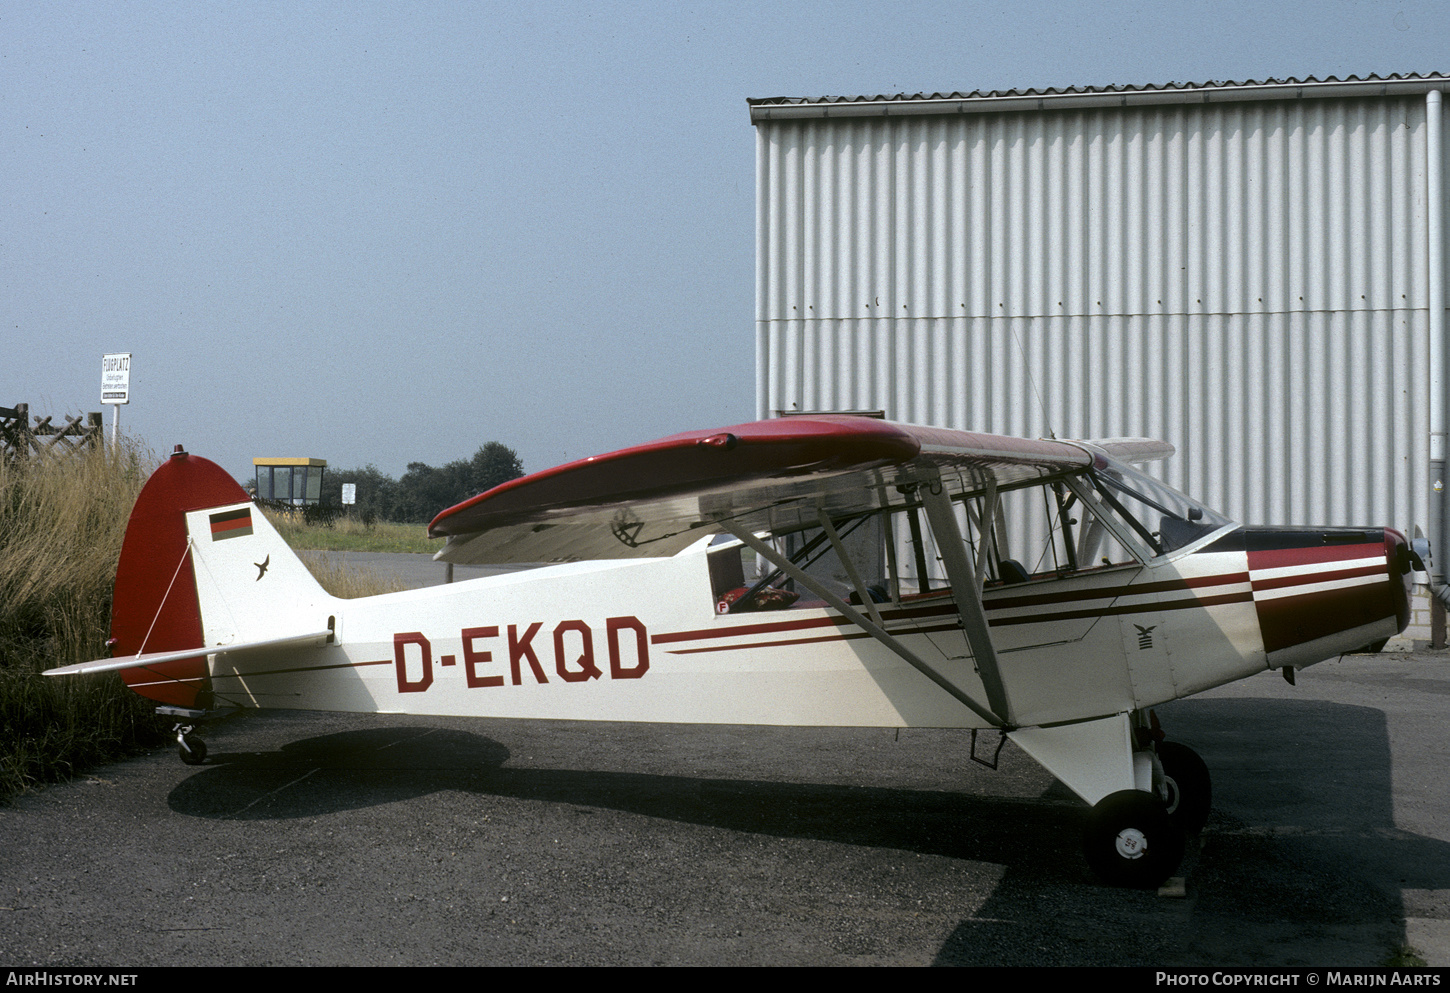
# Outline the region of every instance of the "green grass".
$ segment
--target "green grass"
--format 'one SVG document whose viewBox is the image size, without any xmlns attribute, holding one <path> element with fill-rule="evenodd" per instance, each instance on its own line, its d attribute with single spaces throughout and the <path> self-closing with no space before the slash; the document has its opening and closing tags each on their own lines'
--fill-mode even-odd
<svg viewBox="0 0 1450 993">
<path fill-rule="evenodd" d="M 434 554 L 442 547 L 442 542 L 427 539 L 425 525 L 378 522 L 368 527 L 355 518 L 340 518 L 332 527 L 304 524 L 300 515 L 280 513 L 267 509 L 267 515 L 282 537 L 292 548 L 301 550 L 391 552 Z"/>
</svg>

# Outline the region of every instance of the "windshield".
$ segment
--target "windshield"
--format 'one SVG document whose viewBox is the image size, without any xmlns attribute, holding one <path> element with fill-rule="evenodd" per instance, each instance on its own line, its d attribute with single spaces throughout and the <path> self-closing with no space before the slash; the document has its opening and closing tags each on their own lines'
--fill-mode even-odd
<svg viewBox="0 0 1450 993">
<path fill-rule="evenodd" d="M 1232 523 L 1227 518 L 1165 484 L 1124 463 L 1100 454 L 1092 477 L 1101 495 L 1149 545 L 1157 554 L 1165 554 L 1190 544 Z"/>
</svg>

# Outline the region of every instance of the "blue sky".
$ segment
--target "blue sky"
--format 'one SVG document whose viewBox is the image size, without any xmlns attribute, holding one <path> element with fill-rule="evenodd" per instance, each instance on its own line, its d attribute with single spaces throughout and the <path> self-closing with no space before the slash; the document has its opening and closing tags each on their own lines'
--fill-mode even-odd
<svg viewBox="0 0 1450 993">
<path fill-rule="evenodd" d="M 529 471 L 683 430 L 747 421 L 754 410 L 754 138 L 745 98 L 1229 80 L 1449 70 L 1450 3 L 418 3 L 1 3 L 0 27 L 0 401 L 58 414 L 98 409 L 101 354 L 132 351 L 132 398 L 121 427 L 163 452 L 178 442 L 245 478 L 253 455 L 314 455 L 341 469 L 370 463 L 395 476 L 412 460 L 441 465 L 495 439 L 517 449 Z"/>
</svg>

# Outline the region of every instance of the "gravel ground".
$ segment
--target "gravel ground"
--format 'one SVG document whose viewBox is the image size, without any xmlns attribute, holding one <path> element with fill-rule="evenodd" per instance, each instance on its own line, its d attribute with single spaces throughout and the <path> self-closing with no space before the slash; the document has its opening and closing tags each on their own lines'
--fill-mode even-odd
<svg viewBox="0 0 1450 993">
<path fill-rule="evenodd" d="M 1434 964 L 1450 964 L 1450 794 L 1443 715 L 1450 690 L 1450 657 L 1430 653 L 1348 658 L 1301 672 L 1297 689 L 1268 674 L 1159 710 L 1170 736 L 1199 748 L 1214 773 L 1215 814 L 1185 863 L 1186 898 L 1104 888 L 1086 870 L 1077 843 L 1084 807 L 1011 744 L 996 773 L 968 761 L 969 738 L 961 732 L 747 728 L 272 713 L 228 719 L 207 728 L 208 764 L 185 768 L 169 749 L 0 805 L 0 965 L 483 964 L 1103 965 L 1378 964 L 1408 942 Z"/>
</svg>

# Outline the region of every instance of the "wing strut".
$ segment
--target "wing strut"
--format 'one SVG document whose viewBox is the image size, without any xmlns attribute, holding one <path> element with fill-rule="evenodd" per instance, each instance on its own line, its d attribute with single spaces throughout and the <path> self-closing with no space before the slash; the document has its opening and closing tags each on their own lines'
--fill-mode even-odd
<svg viewBox="0 0 1450 993">
<path fill-rule="evenodd" d="M 740 527 L 728 519 L 722 519 L 718 523 L 737 538 L 865 631 L 992 726 L 1008 730 L 1014 730 L 1003 719 L 982 706 L 894 637 L 851 606 L 750 531 Z"/>
<path fill-rule="evenodd" d="M 884 629 L 884 623 L 876 606 L 853 560 L 845 548 L 838 533 L 823 508 L 818 508 L 818 519 L 823 531 L 828 535 L 838 558 L 845 568 L 858 596 L 875 624 Z"/>
<path fill-rule="evenodd" d="M 1000 510 L 999 497 L 995 477 L 988 477 L 982 506 L 979 510 L 969 501 L 965 505 L 968 516 L 981 538 L 981 553 L 976 556 L 975 567 L 976 585 L 979 590 L 986 579 L 988 560 L 987 548 L 989 540 L 994 540 L 996 521 Z"/>
<path fill-rule="evenodd" d="M 960 531 L 951 500 L 945 488 L 937 482 L 922 484 L 918 490 L 947 573 L 953 598 L 990 706 L 1003 725 L 1010 722 L 1008 701 L 982 603 L 976 570 Z"/>
</svg>

